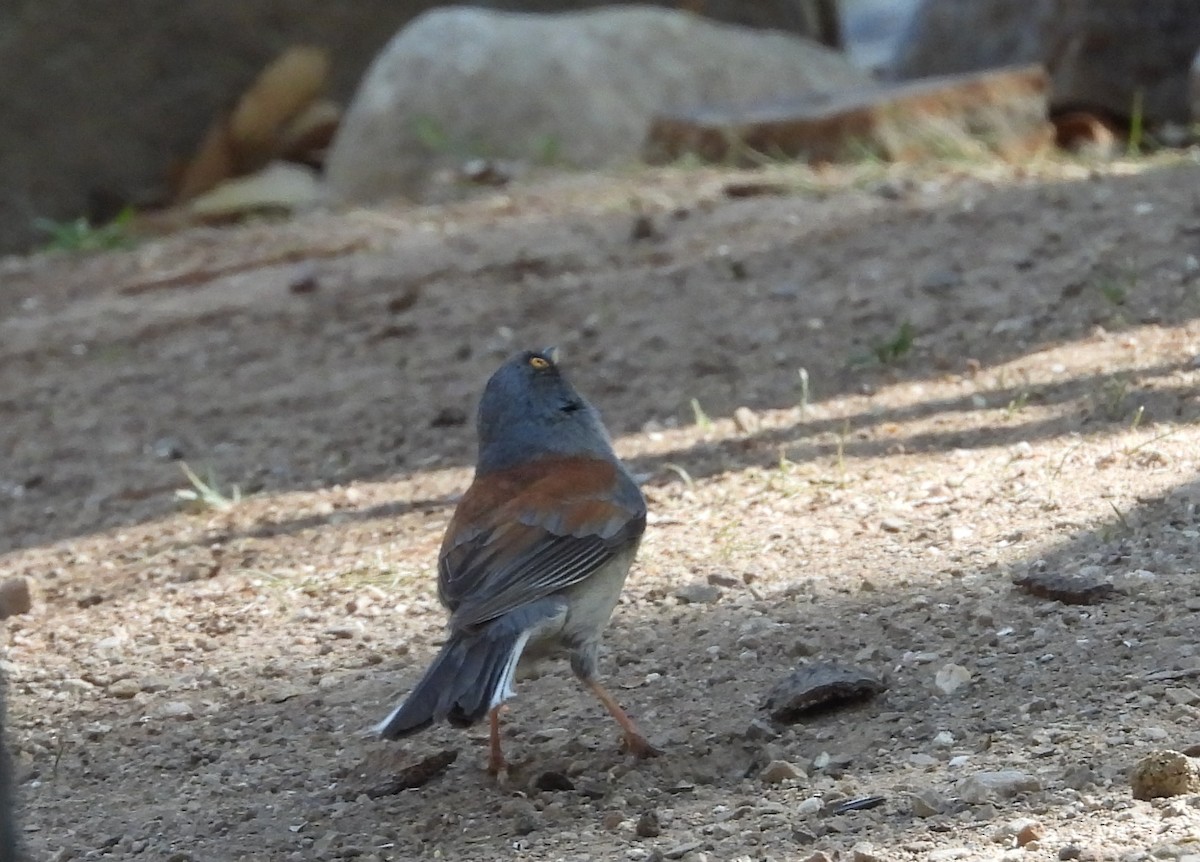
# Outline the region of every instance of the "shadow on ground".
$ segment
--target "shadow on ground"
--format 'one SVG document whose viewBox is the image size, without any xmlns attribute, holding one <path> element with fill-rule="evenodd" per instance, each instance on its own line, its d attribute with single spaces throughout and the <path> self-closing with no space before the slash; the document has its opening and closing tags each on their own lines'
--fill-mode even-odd
<svg viewBox="0 0 1200 862">
<path fill-rule="evenodd" d="M 634 579 L 614 622 L 605 666 L 620 697 L 666 750 L 664 758 L 633 764 L 615 750 L 616 730 L 562 668 L 523 684 L 509 716 L 507 746 L 517 765 L 507 785 L 496 786 L 483 772 L 483 733 L 436 729 L 397 746 L 358 735 L 387 709 L 387 692 L 404 690 L 429 655 L 429 644 L 379 665 L 364 657 L 361 643 L 334 640 L 326 655 L 336 670 L 310 673 L 312 653 L 271 659 L 280 669 L 253 690 L 223 680 L 220 651 L 190 700 L 205 712 L 200 722 L 136 718 L 146 705 L 99 707 L 87 723 L 59 730 L 61 743 L 32 761 L 26 792 L 35 851 L 101 852 L 110 858 L 187 853 L 194 858 L 305 858 L 493 858 L 516 851 L 526 858 L 647 858 L 654 853 L 805 855 L 816 849 L 845 852 L 864 838 L 890 854 L 918 856 L 944 844 L 995 853 L 997 833 L 1022 816 L 1039 820 L 1049 846 L 1145 847 L 1160 839 L 1161 820 L 1116 815 L 1129 808 L 1126 771 L 1147 748 L 1195 743 L 1194 710 L 1166 696 L 1200 673 L 1195 637 L 1195 538 L 1200 527 L 1200 481 L 1192 480 L 1066 538 L 1041 542 L 999 564 L 963 568 L 949 559 L 879 558 L 877 546 L 843 551 L 860 578 L 809 577 L 726 585 L 715 605 L 683 605 Z M 833 659 L 863 667 L 889 680 L 888 692 L 856 710 L 830 712 L 792 726 L 771 723 L 761 709 L 766 690 L 798 662 Z M 1099 605 L 1070 606 L 1020 593 L 1010 582 L 1030 569 L 1077 571 L 1088 565 L 1121 586 L 1121 592 Z M 373 799 L 366 792 L 421 757 L 449 748 L 461 753 L 448 772 L 422 788 Z M 963 799 L 962 780 L 998 768 L 1023 771 L 1036 788 L 974 804 Z M 934 677 L 950 663 L 966 667 L 972 681 L 951 695 L 938 691 Z M 807 774 L 782 785 L 763 782 L 762 768 L 784 760 Z M 101 822 L 79 818 L 80 799 L 122 799 Z M 884 799 L 878 808 L 837 815 L 829 803 L 875 793 Z M 536 788 L 545 772 L 558 773 L 556 791 Z M 633 827 L 651 811 L 660 833 Z M 802 804 L 820 796 L 820 811 Z"/>
</svg>

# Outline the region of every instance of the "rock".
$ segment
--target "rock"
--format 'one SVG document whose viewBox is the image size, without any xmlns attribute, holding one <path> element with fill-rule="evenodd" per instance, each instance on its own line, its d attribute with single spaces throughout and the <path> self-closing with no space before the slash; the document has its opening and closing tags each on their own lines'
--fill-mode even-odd
<svg viewBox="0 0 1200 862">
<path fill-rule="evenodd" d="M 1019 793 L 1037 791 L 1041 789 L 1041 783 L 1036 777 L 1016 770 L 1001 770 L 1003 771 L 979 772 L 967 777 L 959 783 L 958 790 L 961 798 L 971 804 L 982 804 L 993 800 L 1009 798 Z"/>
<path fill-rule="evenodd" d="M 851 862 L 879 862 L 882 858 L 874 847 L 869 842 L 859 842 L 852 847 L 850 853 Z"/>
<path fill-rule="evenodd" d="M 702 846 L 703 842 L 696 840 L 680 842 L 679 843 L 663 851 L 663 857 L 670 860 L 680 859 L 693 851 L 697 850 Z"/>
<path fill-rule="evenodd" d="M 467 412 L 458 406 L 445 406 L 440 408 L 430 422 L 430 427 L 435 428 L 440 428 L 459 427 L 466 424 L 468 420 Z"/>
<path fill-rule="evenodd" d="M 439 9 L 424 14 L 395 36 L 373 64 L 348 110 L 331 148 L 327 164 L 328 187 L 335 201 L 362 201 L 397 195 L 426 198 L 437 190 L 430 180 L 437 172 L 476 156 L 537 162 L 549 159 L 579 167 L 625 164 L 637 157 L 654 113 L 715 103 L 740 105 L 867 84 L 870 77 L 836 52 L 789 36 L 715 24 L 688 13 L 653 8 L 613 7 L 588 12 L 537 16 L 463 7 Z"/>
<path fill-rule="evenodd" d="M 254 212 L 284 212 L 301 209 L 315 203 L 319 198 L 317 177 L 313 170 L 305 166 L 278 161 L 269 164 L 257 172 L 249 175 L 226 180 L 209 191 L 197 196 L 188 203 L 188 212 L 205 219 L 227 219 Z"/>
<path fill-rule="evenodd" d="M 1133 115 L 1139 92 L 1143 122 L 1153 125 L 1168 121 L 1181 123 L 1189 121 L 1188 74 L 1197 47 L 1200 43 L 1200 18 L 1194 0 L 1158 0 L 1150 5 L 1140 0 L 1056 0 L 1044 21 L 1042 57 L 1051 75 L 1052 107 L 1095 110 L 1126 120 Z"/>
<path fill-rule="evenodd" d="M 108 694 L 119 699 L 128 699 L 132 698 L 142 691 L 141 687 L 137 680 L 130 677 L 126 677 L 115 681 L 107 687 Z"/>
<path fill-rule="evenodd" d="M 1032 843 L 1041 839 L 1045 833 L 1044 827 L 1039 823 L 1034 822 L 1024 825 L 1018 832 L 1016 836 L 1016 843 L 1018 847 L 1023 848 Z"/>
<path fill-rule="evenodd" d="M 801 768 L 787 761 L 776 760 L 771 762 L 761 771 L 760 778 L 767 784 L 778 784 L 790 780 L 802 780 L 807 778 L 807 774 Z"/>
<path fill-rule="evenodd" d="M 156 715 L 161 718 L 183 720 L 191 720 L 195 718 L 195 711 L 191 705 L 182 701 L 172 701 L 164 704 L 156 711 Z"/>
<path fill-rule="evenodd" d="M 404 790 L 422 787 L 444 772 L 457 759 L 458 750 L 446 749 L 389 773 L 385 780 L 366 789 L 366 795 L 373 799 L 396 794 Z"/>
<path fill-rule="evenodd" d="M 964 859 L 974 855 L 971 849 L 964 847 L 950 847 L 931 851 L 924 857 L 928 862 L 950 862 L 950 860 Z"/>
<path fill-rule="evenodd" d="M 832 663 L 819 663 L 801 667 L 776 685 L 768 695 L 765 706 L 774 720 L 791 723 L 796 721 L 806 712 L 821 708 L 829 708 L 860 702 L 872 697 L 886 689 L 886 685 L 879 679 L 861 670 Z"/>
<path fill-rule="evenodd" d="M 1036 596 L 1061 602 L 1065 604 L 1095 604 L 1108 598 L 1116 591 L 1113 585 L 1101 579 L 1100 575 L 1086 574 L 1072 575 L 1038 572 L 1031 572 L 1024 576 L 1013 580 L 1014 585 Z"/>
<path fill-rule="evenodd" d="M 1064 770 L 1062 778 L 1063 785 L 1072 789 L 1081 790 L 1094 786 L 1098 783 L 1099 778 L 1094 770 L 1085 765 L 1075 764 Z"/>
<path fill-rule="evenodd" d="M 746 434 L 755 434 L 761 429 L 761 421 L 758 415 L 748 407 L 742 406 L 735 409 L 733 416 L 734 423 L 739 432 Z"/>
<path fill-rule="evenodd" d="M 0 139 L 0 251 L 16 250 L 45 239 L 32 226 L 36 217 L 68 221 L 85 215 L 95 223 L 111 220 L 126 203 L 160 202 L 170 197 L 171 167 L 209 137 L 219 144 L 221 135 L 206 135 L 272 58 L 291 46 L 321 45 L 329 49 L 330 88 L 324 107 L 348 101 L 369 63 L 397 30 L 434 4 L 428 0 L 365 0 L 343 7 L 319 0 L 217 0 L 202 5 L 156 0 L 114 6 L 59 0 L 0 4 L 0 77 L 6 84 L 0 96 L 0 116 L 21 119 L 25 133 Z M 706 17 L 748 27 L 769 28 L 834 42 L 833 27 L 819 13 L 820 2 L 787 0 L 707 0 L 697 7 Z M 595 0 L 488 0 L 491 7 L 541 11 L 591 8 L 600 4 Z M 288 132 L 297 151 L 323 125 L 320 111 L 298 116 Z M 239 132 L 254 132 L 261 126 L 247 122 L 244 111 L 233 119 Z M 651 5 L 676 7 L 674 0 L 643 0 Z M 217 151 L 216 162 L 228 155 Z"/>
<path fill-rule="evenodd" d="M 824 806 L 823 798 L 814 796 L 807 798 L 799 803 L 796 808 L 796 814 L 802 817 L 814 815 L 820 812 Z"/>
<path fill-rule="evenodd" d="M 1182 705 L 1193 706 L 1200 703 L 1200 694 L 1188 687 L 1169 687 L 1164 691 L 1164 696 L 1168 703 L 1175 705 Z"/>
<path fill-rule="evenodd" d="M 921 0 L 900 37 L 886 72 L 889 77 L 900 80 L 977 71 L 984 69 L 1036 62 L 1042 59 L 1042 24 L 1052 5 L 1052 0 Z"/>
<path fill-rule="evenodd" d="M 1141 0 L 983 0 L 923 0 L 900 40 L 889 74 L 900 80 L 1041 61 L 1050 75 L 1049 104 L 1053 113 L 1083 110 L 1126 120 L 1132 116 L 1136 92 L 1142 92 L 1141 109 L 1145 123 L 1186 122 L 1189 116 L 1188 71 L 1200 39 L 1200 17 L 1192 0 L 1161 0 L 1150 5 Z M 962 33 L 972 34 L 970 39 L 958 38 Z"/>
<path fill-rule="evenodd" d="M 546 771 L 538 775 L 534 782 L 534 787 L 538 790 L 546 792 L 558 792 L 571 791 L 575 789 L 575 784 L 566 774 L 554 771 Z"/>
<path fill-rule="evenodd" d="M 949 663 L 939 668 L 936 673 L 934 681 L 936 688 L 944 694 L 950 695 L 971 682 L 972 674 L 968 669 L 958 664 Z"/>
<path fill-rule="evenodd" d="M 346 101 L 369 62 L 393 31 L 412 16 L 414 4 L 383 0 L 364 0 L 350 8 L 337 8 L 319 0 L 296 0 L 285 12 L 271 2 L 216 2 L 200 6 L 155 0 L 121 7 L 81 6 L 71 0 L 41 0 L 34 4 L 0 3 L 0 77 L 8 83 L 0 97 L 0 115 L 25 118 L 26 133 L 0 139 L 0 183 L 7 192 L 0 201 L 0 249 L 16 249 L 40 239 L 30 226 L 36 216 L 64 220 L 87 216 L 98 222 L 109 221 L 126 204 L 165 200 L 172 194 L 167 184 L 172 163 L 196 149 L 212 119 L 222 113 L 275 55 L 289 45 L 318 44 L 332 46 L 331 96 Z"/>
<path fill-rule="evenodd" d="M 635 826 L 635 832 L 639 837 L 646 838 L 658 837 L 661 833 L 661 827 L 659 818 L 656 811 L 652 809 L 643 812 L 640 816 Z"/>
<path fill-rule="evenodd" d="M 27 613 L 32 608 L 32 598 L 27 578 L 21 577 L 13 577 L 0 582 L 0 619 L 5 619 L 12 616 Z"/>
<path fill-rule="evenodd" d="M 679 587 L 674 592 L 674 597 L 684 604 L 712 604 L 719 600 L 722 590 L 718 587 L 709 583 L 693 582 Z"/>
<path fill-rule="evenodd" d="M 759 719 L 752 719 L 743 734 L 747 740 L 756 741 L 770 741 L 778 738 L 780 734 L 776 729 L 766 722 Z"/>
<path fill-rule="evenodd" d="M 814 161 L 860 161 L 866 153 L 894 161 L 945 156 L 948 151 L 974 155 L 993 153 L 1009 158 L 1025 157 L 1046 148 L 1054 134 L 1047 120 L 1047 78 L 1040 65 L 856 88 L 828 95 L 762 102 L 751 108 L 701 106 L 664 112 L 656 116 L 648 134 L 645 155 L 650 162 L 668 162 L 690 154 L 709 161 L 755 163 L 765 153 Z"/>
<path fill-rule="evenodd" d="M 947 800 L 933 789 L 926 789 L 916 793 L 908 794 L 912 812 L 916 816 L 922 818 L 932 817 L 944 812 L 949 808 Z"/>
<path fill-rule="evenodd" d="M 1135 765 L 1130 779 L 1132 794 L 1135 799 L 1144 800 L 1196 793 L 1200 793 L 1200 764 L 1181 752 L 1169 750 L 1155 750 L 1146 755 Z"/>
</svg>

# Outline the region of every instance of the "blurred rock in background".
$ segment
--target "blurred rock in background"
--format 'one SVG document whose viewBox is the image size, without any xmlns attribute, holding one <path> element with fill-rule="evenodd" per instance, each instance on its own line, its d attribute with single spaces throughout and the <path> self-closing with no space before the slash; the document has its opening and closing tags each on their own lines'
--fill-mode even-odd
<svg viewBox="0 0 1200 862">
<path fill-rule="evenodd" d="M 35 218 L 66 220 L 85 216 L 95 222 L 106 222 L 128 205 L 164 204 L 175 196 L 172 180 L 197 149 L 215 119 L 230 111 L 269 63 L 293 46 L 307 45 L 326 50 L 330 60 L 328 94 L 336 103 L 347 104 L 370 61 L 404 24 L 428 9 L 445 4 L 430 0 L 215 0 L 184 4 L 175 0 L 123 0 L 119 3 L 81 3 L 70 0 L 5 0 L 0 6 L 0 182 L 0 251 L 22 249 L 44 238 L 34 228 Z M 803 33 L 820 24 L 819 11 L 833 0 L 687 0 L 683 7 L 731 23 Z M 477 5 L 536 11 L 575 10 L 601 5 L 587 0 L 492 0 Z"/>
<path fill-rule="evenodd" d="M 423 200 L 436 199 L 442 189 L 437 175 L 475 157 L 586 168 L 636 163 L 655 113 L 670 108 L 694 108 L 710 104 L 748 107 L 762 102 L 870 85 L 872 79 L 842 54 L 805 39 L 715 24 L 693 15 L 663 9 L 615 8 L 547 17 L 462 8 L 431 11 L 414 22 L 389 43 L 366 76 L 330 149 L 327 171 L 328 188 L 334 200 L 362 202 L 401 195 Z"/>
<path fill-rule="evenodd" d="M 1200 4 L 1193 0 L 927 0 L 921 0 L 899 42 L 889 72 L 894 79 L 906 79 L 1040 61 L 1047 67 L 1051 78 L 1050 107 L 1052 114 L 1082 111 L 1127 124 L 1136 114 L 1145 125 L 1189 121 L 1188 70 L 1200 44 Z"/>
</svg>

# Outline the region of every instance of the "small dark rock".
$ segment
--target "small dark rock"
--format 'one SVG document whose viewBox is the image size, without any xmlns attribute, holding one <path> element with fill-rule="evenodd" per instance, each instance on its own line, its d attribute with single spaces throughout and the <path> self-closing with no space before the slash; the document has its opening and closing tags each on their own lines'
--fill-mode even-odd
<svg viewBox="0 0 1200 862">
<path fill-rule="evenodd" d="M 963 282 L 962 276 L 951 270 L 938 270 L 927 274 L 920 286 L 922 291 L 934 295 L 944 295 L 949 293 L 960 286 Z"/>
<path fill-rule="evenodd" d="M 431 422 L 431 427 L 436 428 L 459 427 L 465 424 L 467 420 L 467 416 L 464 410 L 458 407 L 444 407 L 435 415 Z"/>
<path fill-rule="evenodd" d="M 710 573 L 706 579 L 708 584 L 719 587 L 726 588 L 741 586 L 743 582 L 740 579 L 729 574 L 721 573 Z"/>
<path fill-rule="evenodd" d="M 648 215 L 643 213 L 636 216 L 631 229 L 630 235 L 631 241 L 639 241 L 653 239 L 657 237 L 657 232 L 652 218 Z"/>
<path fill-rule="evenodd" d="M 537 830 L 539 825 L 538 819 L 535 813 L 529 812 L 523 812 L 515 817 L 513 823 L 513 830 L 516 835 L 521 836 L 528 835 Z"/>
<path fill-rule="evenodd" d="M 609 791 L 604 783 L 597 781 L 594 781 L 583 784 L 577 788 L 579 794 L 584 797 L 596 800 L 603 799 L 609 795 Z"/>
<path fill-rule="evenodd" d="M 648 838 L 658 837 L 661 833 L 661 827 L 658 815 L 655 810 L 647 810 L 641 814 L 636 824 L 635 831 L 639 837 Z"/>
<path fill-rule="evenodd" d="M 564 773 L 552 771 L 547 771 L 538 775 L 534 782 L 534 786 L 537 790 L 547 792 L 559 792 L 572 791 L 576 788 L 574 782 Z"/>
<path fill-rule="evenodd" d="M 465 182 L 488 186 L 502 186 L 507 184 L 513 179 L 511 167 L 491 159 L 475 158 L 469 160 L 463 164 L 459 172 L 461 179 Z"/>
<path fill-rule="evenodd" d="M 102 602 L 105 598 L 99 593 L 89 593 L 77 599 L 76 600 L 76 605 L 81 610 L 85 610 L 89 607 L 94 607 Z"/>
<path fill-rule="evenodd" d="M 801 667 L 776 685 L 768 695 L 765 706 L 774 720 L 791 723 L 797 721 L 804 713 L 822 709 L 831 709 L 866 700 L 885 690 L 886 686 L 881 680 L 861 670 L 832 663 L 819 663 Z"/>
<path fill-rule="evenodd" d="M 289 282 L 288 287 L 289 292 L 295 295 L 301 295 L 315 293 L 319 288 L 320 284 L 314 272 L 308 271 L 297 276 Z"/>
<path fill-rule="evenodd" d="M 740 182 L 735 182 L 726 183 L 723 189 L 725 196 L 734 199 L 764 196 L 780 196 L 789 194 L 789 188 L 782 183 L 768 182 L 756 182 L 752 181 Z"/>
<path fill-rule="evenodd" d="M 1054 600 L 1066 604 L 1080 605 L 1095 604 L 1112 596 L 1116 590 L 1112 584 L 1098 579 L 1081 575 L 1067 575 L 1034 572 L 1013 581 L 1014 585 L 1038 597 Z"/>
<path fill-rule="evenodd" d="M 702 845 L 702 841 L 690 841 L 678 844 L 664 851 L 663 856 L 667 859 L 680 859 L 692 852 L 699 849 Z"/>
<path fill-rule="evenodd" d="M 744 737 L 748 740 L 757 741 L 770 741 L 778 738 L 780 734 L 776 729 L 766 722 L 760 719 L 752 719 L 744 733 Z"/>
<path fill-rule="evenodd" d="M 425 785 L 442 773 L 457 759 L 458 751 L 447 749 L 423 759 L 402 769 L 392 778 L 368 789 L 366 793 L 371 799 L 389 795 L 395 795 L 403 790 L 417 788 Z"/>
<path fill-rule="evenodd" d="M 183 460 L 185 453 L 184 445 L 177 438 L 170 436 L 164 436 L 156 440 L 151 444 L 150 449 L 154 456 L 160 460 L 173 461 Z"/>
<path fill-rule="evenodd" d="M 386 306 L 389 313 L 398 314 L 408 310 L 415 304 L 418 298 L 419 294 L 418 290 L 411 288 L 404 292 L 390 299 Z"/>
<path fill-rule="evenodd" d="M 16 615 L 27 613 L 32 608 L 32 598 L 27 579 L 23 577 L 14 577 L 0 582 L 0 620 Z"/>
<path fill-rule="evenodd" d="M 718 601 L 722 593 L 720 588 L 711 584 L 695 582 L 680 586 L 675 590 L 674 595 L 677 600 L 685 604 L 710 604 Z"/>
</svg>

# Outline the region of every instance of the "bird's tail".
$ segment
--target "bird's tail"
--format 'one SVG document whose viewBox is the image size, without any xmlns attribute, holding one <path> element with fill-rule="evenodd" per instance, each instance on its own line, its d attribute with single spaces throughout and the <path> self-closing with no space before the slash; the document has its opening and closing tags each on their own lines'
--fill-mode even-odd
<svg viewBox="0 0 1200 862">
<path fill-rule="evenodd" d="M 444 718 L 456 726 L 469 725 L 481 719 L 493 708 L 513 696 L 512 683 L 517 664 L 530 634 L 529 630 L 515 631 L 509 627 L 492 625 L 476 633 L 453 632 L 421 679 L 402 703 L 375 728 L 383 738 L 396 739 L 417 732 Z"/>
</svg>

